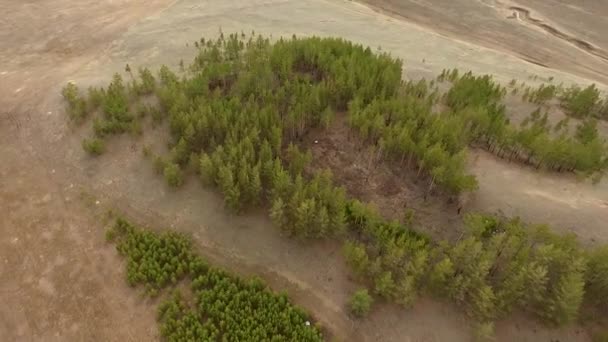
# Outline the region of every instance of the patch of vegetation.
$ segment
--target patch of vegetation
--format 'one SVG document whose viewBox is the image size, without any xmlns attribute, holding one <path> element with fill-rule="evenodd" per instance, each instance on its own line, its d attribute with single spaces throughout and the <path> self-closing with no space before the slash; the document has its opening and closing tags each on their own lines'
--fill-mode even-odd
<svg viewBox="0 0 608 342">
<path fill-rule="evenodd" d="M 182 185 L 183 181 L 183 177 L 182 172 L 178 165 L 174 163 L 169 163 L 164 167 L 163 172 L 164 176 L 168 184 L 173 187 L 178 187 Z"/>
<path fill-rule="evenodd" d="M 537 88 L 527 87 L 522 99 L 538 104 L 542 104 L 554 98 L 558 98 L 561 105 L 568 115 L 574 118 L 581 119 L 591 119 L 608 120 L 608 95 L 603 97 L 599 90 L 594 83 L 584 88 L 577 85 L 573 85 L 568 88 L 564 88 L 561 84 L 557 86 L 542 84 Z"/>
<path fill-rule="evenodd" d="M 541 114 L 540 109 L 534 112 L 518 128 L 511 125 L 502 102 L 506 89 L 491 80 L 489 76 L 475 76 L 468 72 L 460 77 L 455 78 L 453 85 L 446 95 L 446 104 L 452 109 L 455 119 L 449 124 L 450 132 L 466 144 L 474 143 L 501 157 L 516 160 L 542 168 L 558 171 L 573 171 L 586 176 L 601 176 L 608 168 L 608 146 L 598 132 L 596 120 L 589 118 L 577 124 L 575 136 L 570 136 L 566 122 L 562 122 L 553 127 L 548 124 L 547 113 Z M 545 97 L 555 93 L 557 88 L 551 86 L 545 87 L 541 86 L 532 96 L 537 99 Z M 441 122 L 447 122 L 448 118 L 442 118 Z"/>
<path fill-rule="evenodd" d="M 105 144 L 103 140 L 97 138 L 94 138 L 90 139 L 84 139 L 82 143 L 83 149 L 87 152 L 92 155 L 98 155 L 102 154 L 105 150 Z"/>
<path fill-rule="evenodd" d="M 466 218 L 466 233 L 455 243 L 442 242 L 436 245 L 423 236 L 395 222 L 386 222 L 372 209 L 356 201 L 349 206 L 348 221 L 358 239 L 347 242 L 344 251 L 348 262 L 357 275 L 368 281 L 376 294 L 406 306 L 411 305 L 420 292 L 428 292 L 453 300 L 481 323 L 493 321 L 508 314 L 516 309 L 527 311 L 552 324 L 561 325 L 574 321 L 586 295 L 589 302 L 608 310 L 603 300 L 608 293 L 604 283 L 608 280 L 608 271 L 603 266 L 608 260 L 605 249 L 599 249 L 587 254 L 573 237 L 551 234 L 547 226 L 528 226 L 517 220 L 506 220 L 491 216 L 471 215 Z"/>
<path fill-rule="evenodd" d="M 78 87 L 73 83 L 68 83 L 62 90 L 62 95 L 67 104 L 67 112 L 71 120 L 79 122 L 83 120 L 88 114 L 86 97 L 85 98 L 79 94 Z"/>
<path fill-rule="evenodd" d="M 310 318 L 303 310 L 291 304 L 286 294 L 275 294 L 259 279 L 243 279 L 208 265 L 202 258 L 193 252 L 190 240 L 180 234 L 174 232 L 156 233 L 138 228 L 120 217 L 106 235 L 110 240 L 115 242 L 119 253 L 127 259 L 127 280 L 131 286 L 144 285 L 148 294 L 155 296 L 168 287 L 175 285 L 185 278 L 190 279 L 193 299 L 187 299 L 177 290 L 167 299 L 160 304 L 158 314 L 161 335 L 168 341 L 185 341 L 189 340 L 224 341 L 322 341 L 323 337 L 318 327 L 310 323 Z"/>
<path fill-rule="evenodd" d="M 575 85 L 564 91 L 561 97 L 562 106 L 567 110 L 568 114 L 576 118 L 594 118 L 608 120 L 608 97 L 602 100 L 600 91 L 596 88 L 595 83 L 585 88 L 581 88 Z"/>
<path fill-rule="evenodd" d="M 473 215 L 466 220 L 467 231 L 458 241 L 437 243 L 407 226 L 385 220 L 366 204 L 347 198 L 345 190 L 335 184 L 329 171 L 305 172 L 312 158 L 310 151 L 301 151 L 297 144 L 313 126 L 329 128 L 334 117 L 346 113 L 350 130 L 361 142 L 372 145 L 379 159 L 391 159 L 413 169 L 428 182 L 428 191 L 438 188 L 451 195 L 474 190 L 477 185 L 475 178 L 464 169 L 469 144 L 481 145 L 500 156 L 512 158 L 550 169 L 598 173 L 607 168 L 606 146 L 598 137 L 595 121 L 584 121 L 571 138 L 560 125 L 558 138 L 549 135 L 546 115 L 536 112 L 520 127 L 510 125 L 501 102 L 507 91 L 488 76 L 478 76 L 453 70 L 443 72 L 438 81 L 451 80 L 452 86 L 442 99 L 435 84 L 402 81 L 401 61 L 340 39 L 328 38 L 282 39 L 273 44 L 267 38 L 235 34 L 212 41 L 197 41 L 198 55 L 180 78 L 167 67 L 161 67 L 155 87 L 143 87 L 156 96 L 159 105 L 149 109 L 154 121 L 168 120 L 171 137 L 169 155 L 154 157 L 154 167 L 173 187 L 182 184 L 181 170 L 194 168 L 203 184 L 216 187 L 223 193 L 226 207 L 237 213 L 251 206 L 265 205 L 274 223 L 289 235 L 308 238 L 349 237 L 344 249 L 349 264 L 375 294 L 409 307 L 423 291 L 454 301 L 476 319 L 480 338 L 490 334 L 495 320 L 517 309 L 529 311 L 549 323 L 560 325 L 575 320 L 584 299 L 608 296 L 603 285 L 608 276 L 601 266 L 606 256 L 585 253 L 573 238 L 550 234 L 545 227 L 529 226 L 515 220 Z M 115 76 L 102 101 L 105 124 L 122 126 L 132 121 L 127 94 L 142 94 L 139 90 L 126 91 L 119 76 Z M 170 305 L 179 317 L 191 317 L 179 298 Z M 182 273 L 167 273 L 168 281 L 178 280 Z M 439 113 L 433 109 L 444 104 L 448 109 Z M 593 268 L 597 278 L 586 271 Z"/>
<path fill-rule="evenodd" d="M 527 100 L 530 102 L 541 105 L 546 103 L 554 98 L 563 91 L 562 88 L 554 85 L 548 85 L 542 84 L 536 89 L 527 88 L 523 96 L 523 101 Z"/>
</svg>

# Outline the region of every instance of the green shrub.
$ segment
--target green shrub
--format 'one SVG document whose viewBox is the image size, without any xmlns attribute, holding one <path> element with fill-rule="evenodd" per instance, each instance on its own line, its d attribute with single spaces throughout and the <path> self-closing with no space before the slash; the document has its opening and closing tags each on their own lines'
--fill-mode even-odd
<svg viewBox="0 0 608 342">
<path fill-rule="evenodd" d="M 174 163 L 168 163 L 164 168 L 163 173 L 166 180 L 169 185 L 173 187 L 178 187 L 183 184 L 183 179 L 182 172 L 178 164 Z"/>
<path fill-rule="evenodd" d="M 101 105 L 104 101 L 105 94 L 105 90 L 102 88 L 89 87 L 88 90 L 88 98 L 89 108 L 90 110 L 94 110 L 101 106 Z"/>
<path fill-rule="evenodd" d="M 87 103 L 85 98 L 79 95 L 79 91 L 77 86 L 72 83 L 68 83 L 62 90 L 62 94 L 67 103 L 67 112 L 71 120 L 76 121 L 80 121 L 84 119 L 88 114 L 87 109 Z"/>
<path fill-rule="evenodd" d="M 116 231 L 112 228 L 110 228 L 106 230 L 105 235 L 106 241 L 111 242 L 113 242 L 117 235 Z"/>
<path fill-rule="evenodd" d="M 576 85 L 567 90 L 562 97 L 562 104 L 571 116 L 578 118 L 583 118 L 595 116 L 595 115 L 598 110 L 598 106 L 600 103 L 600 93 L 594 84 L 582 89 Z"/>
<path fill-rule="evenodd" d="M 102 154 L 105 150 L 105 145 L 103 140 L 97 138 L 94 138 L 90 139 L 84 139 L 82 143 L 83 149 L 87 152 L 92 155 L 98 155 Z"/>
<path fill-rule="evenodd" d="M 353 294 L 349 302 L 350 309 L 352 313 L 358 317 L 362 317 L 366 316 L 369 312 L 373 303 L 373 298 L 369 294 L 367 289 L 360 289 Z"/>
</svg>

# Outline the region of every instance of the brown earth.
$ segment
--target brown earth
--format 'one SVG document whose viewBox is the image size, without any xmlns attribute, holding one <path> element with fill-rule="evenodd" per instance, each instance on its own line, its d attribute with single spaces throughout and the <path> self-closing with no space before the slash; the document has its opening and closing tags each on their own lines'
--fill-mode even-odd
<svg viewBox="0 0 608 342">
<path fill-rule="evenodd" d="M 428 180 L 418 178 L 416 170 L 389 160 L 384 160 L 364 143 L 348 128 L 346 114 L 340 112 L 328 129 L 320 128 L 311 129 L 303 139 L 302 147 L 310 150 L 313 156 L 311 167 L 316 170 L 330 169 L 336 182 L 346 188 L 348 195 L 371 204 L 386 218 L 403 222 L 407 209 L 415 211 L 414 226 L 437 239 L 450 239 L 460 235 L 462 223 L 457 211 L 457 205 L 449 201 L 441 194 L 434 191 L 429 191 Z"/>
<path fill-rule="evenodd" d="M 141 223 L 156 227 L 169 226 L 191 234 L 204 255 L 219 265 L 244 274 L 260 274 L 276 289 L 286 289 L 296 302 L 306 308 L 333 333 L 346 340 L 381 341 L 470 341 L 466 319 L 453 307 L 424 298 L 409 311 L 380 303 L 368 319 L 354 322 L 345 311 L 348 294 L 358 287 L 351 281 L 339 255 L 339 247 L 331 243 L 304 243 L 281 237 L 261 212 L 235 217 L 223 211 L 222 201 L 215 193 L 191 184 L 177 191 L 168 189 L 139 152 L 144 145 L 162 146 L 163 141 L 151 133 L 138 140 L 124 136 L 108 144 L 109 153 L 95 160 L 86 156 L 79 145 L 82 138 L 91 132 L 85 127 L 71 127 L 64 116 L 59 90 L 70 79 L 85 87 L 107 81 L 112 73 L 122 71 L 126 63 L 159 67 L 162 63 L 177 65 L 181 57 L 187 61 L 194 52 L 184 44 L 204 36 L 216 35 L 220 26 L 225 32 L 255 29 L 259 33 L 278 35 L 336 35 L 388 50 L 405 60 L 409 77 L 417 77 L 439 73 L 441 69 L 454 67 L 498 74 L 499 80 L 527 79 L 532 75 L 568 82 L 586 82 L 581 77 L 532 65 L 500 52 L 449 39 L 394 18 L 380 15 L 356 3 L 336 1 L 255 0 L 251 1 L 141 0 L 98 1 L 82 0 L 0 2 L 0 12 L 9 14 L 0 24 L 0 340 L 17 341 L 149 340 L 157 338 L 154 305 L 126 286 L 121 263 L 113 249 L 104 242 L 100 216 L 106 208 L 116 208 Z M 555 229 L 571 229 L 584 238 L 608 242 L 604 202 L 607 197 L 606 182 L 595 188 L 557 175 L 544 175 L 483 155 L 472 164 L 482 186 L 478 194 L 477 209 L 492 211 L 508 203 L 515 214 L 556 222 Z M 518 316 L 497 324 L 497 341 L 589 340 L 576 326 L 554 331 Z M 370 198 L 398 216 L 401 201 L 416 207 L 417 183 L 396 179 L 394 169 L 379 169 L 367 175 L 378 191 L 400 186 L 399 192 L 388 192 L 398 205 L 372 194 Z M 346 155 L 336 166 L 366 161 Z M 353 188 L 361 182 L 355 169 L 351 171 Z M 450 224 L 438 215 L 436 226 Z M 440 203 L 428 211 L 443 210 Z"/>
<path fill-rule="evenodd" d="M 608 40 L 603 33 L 608 27 L 608 4 L 599 1 L 547 0 L 522 1 L 518 0 L 381 0 L 364 0 L 363 2 L 384 13 L 413 22 L 449 37 L 475 43 L 513 55 L 540 66 L 567 71 L 603 83 L 608 83 Z"/>
</svg>

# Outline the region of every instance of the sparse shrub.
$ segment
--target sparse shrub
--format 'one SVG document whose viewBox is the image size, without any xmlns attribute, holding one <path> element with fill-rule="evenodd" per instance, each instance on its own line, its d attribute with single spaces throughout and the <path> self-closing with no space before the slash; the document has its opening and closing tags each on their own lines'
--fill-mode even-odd
<svg viewBox="0 0 608 342">
<path fill-rule="evenodd" d="M 79 92 L 78 88 L 75 84 L 70 82 L 62 89 L 62 94 L 64 98 L 68 103 L 69 104 L 71 104 L 77 101 L 79 97 Z"/>
<path fill-rule="evenodd" d="M 94 110 L 101 106 L 104 100 L 105 94 L 105 92 L 103 88 L 88 87 L 88 96 L 89 110 Z"/>
<path fill-rule="evenodd" d="M 474 342 L 485 342 L 494 340 L 494 322 L 484 322 L 482 323 L 476 323 L 473 328 Z"/>
<path fill-rule="evenodd" d="M 140 118 L 141 119 L 146 117 L 149 111 L 149 108 L 145 104 L 140 102 L 140 103 L 137 104 L 136 111 L 138 118 Z"/>
<path fill-rule="evenodd" d="M 142 125 L 140 120 L 133 120 L 130 124 L 130 133 L 136 136 L 140 136 L 143 134 L 143 130 Z"/>
<path fill-rule="evenodd" d="M 145 157 L 147 158 L 151 156 L 152 154 L 152 153 L 151 149 L 149 145 L 147 145 L 142 148 L 142 152 L 144 156 Z"/>
<path fill-rule="evenodd" d="M 163 121 L 163 117 L 164 117 L 162 112 L 159 108 L 155 107 L 151 107 L 153 108 L 149 108 L 149 112 L 152 118 L 155 123 L 159 123 Z"/>
<path fill-rule="evenodd" d="M 87 106 L 86 99 L 79 95 L 79 91 L 77 86 L 72 83 L 68 83 L 62 90 L 62 94 L 67 103 L 67 111 L 69 116 L 71 120 L 79 122 L 84 119 L 87 115 Z"/>
<path fill-rule="evenodd" d="M 105 237 L 107 242 L 113 242 L 117 235 L 116 231 L 112 228 L 108 228 L 105 233 Z"/>
<path fill-rule="evenodd" d="M 183 181 L 182 171 L 181 170 L 178 164 L 172 163 L 168 163 L 164 168 L 163 173 L 166 180 L 169 185 L 173 187 L 177 187 L 182 185 Z"/>
<path fill-rule="evenodd" d="M 167 162 L 160 156 L 156 156 L 154 159 L 154 168 L 157 173 L 162 175 L 164 172 Z"/>
<path fill-rule="evenodd" d="M 103 141 L 103 140 L 97 138 L 93 138 L 91 139 L 84 139 L 82 143 L 83 149 L 88 153 L 92 155 L 98 155 L 102 154 L 105 150 L 105 145 Z"/>
</svg>

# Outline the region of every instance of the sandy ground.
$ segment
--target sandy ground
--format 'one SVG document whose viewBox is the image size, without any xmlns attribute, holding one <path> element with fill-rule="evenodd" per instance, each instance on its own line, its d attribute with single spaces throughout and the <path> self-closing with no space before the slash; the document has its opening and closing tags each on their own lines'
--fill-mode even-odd
<svg viewBox="0 0 608 342">
<path fill-rule="evenodd" d="M 381 12 L 416 23 L 448 37 L 471 42 L 507 53 L 548 68 L 554 68 L 583 76 L 601 83 L 608 83 L 608 40 L 603 33 L 608 26 L 608 5 L 603 1 L 545 0 L 406 0 L 363 0 L 367 4 Z M 515 16 L 513 7 L 529 12 L 530 18 L 542 21 L 546 26 L 542 27 L 525 18 L 521 13 Z"/>
<path fill-rule="evenodd" d="M 214 193 L 192 185 L 177 191 L 167 189 L 141 154 L 141 145 L 163 143 L 149 134 L 138 140 L 125 137 L 108 144 L 109 153 L 95 160 L 84 155 L 79 141 L 90 132 L 86 127 L 76 128 L 67 125 L 58 91 L 70 79 L 82 85 L 105 83 L 111 73 L 123 70 L 125 64 L 155 66 L 165 63 L 176 66 L 181 58 L 187 61 L 194 51 L 184 43 L 206 36 L 216 35 L 220 26 L 225 32 L 241 30 L 277 35 L 337 35 L 387 50 L 405 60 L 409 77 L 429 76 L 451 66 L 498 75 L 500 80 L 527 79 L 534 74 L 567 82 L 588 82 L 581 77 L 527 63 L 512 55 L 450 39 L 417 26 L 378 13 L 362 5 L 346 1 L 255 0 L 251 1 L 139 0 L 104 1 L 48 0 L 24 2 L 0 2 L 0 12 L 12 14 L 0 22 L 0 249 L 0 339 L 13 341 L 90 340 L 92 335 L 102 340 L 147 340 L 156 337 L 153 305 L 142 300 L 122 282 L 122 264 L 103 240 L 101 226 L 81 193 L 100 199 L 100 207 L 115 207 L 142 222 L 157 226 L 170 225 L 192 234 L 204 254 L 215 262 L 245 274 L 260 273 L 277 289 L 285 289 L 336 335 L 346 340 L 383 341 L 467 341 L 471 338 L 463 315 L 448 305 L 424 299 L 408 311 L 387 305 L 379 305 L 367 321 L 352 321 L 344 311 L 348 293 L 355 289 L 339 256 L 339 246 L 323 243 L 304 244 L 281 237 L 258 212 L 234 218 L 223 211 L 220 199 Z M 482 154 L 471 162 L 482 184 L 476 202 L 479 209 L 494 210 L 500 207 L 522 216 L 556 223 L 556 229 L 572 230 L 587 240 L 608 241 L 605 212 L 606 182 L 594 188 L 563 177 L 543 176 Z M 575 327 L 552 331 L 518 317 L 498 324 L 498 341 L 587 340 Z"/>
<path fill-rule="evenodd" d="M 124 267 L 113 246 L 105 243 L 102 224 L 80 198 L 79 191 L 73 186 L 61 186 L 56 177 L 61 177 L 35 159 L 23 158 L 23 152 L 3 134 L 0 138 L 0 154 L 2 161 L 0 168 L 0 234 L 0 341 L 137 341 L 157 339 L 154 307 L 126 285 Z"/>
</svg>

